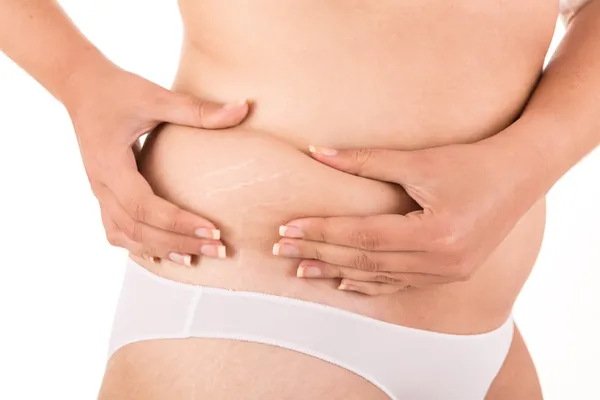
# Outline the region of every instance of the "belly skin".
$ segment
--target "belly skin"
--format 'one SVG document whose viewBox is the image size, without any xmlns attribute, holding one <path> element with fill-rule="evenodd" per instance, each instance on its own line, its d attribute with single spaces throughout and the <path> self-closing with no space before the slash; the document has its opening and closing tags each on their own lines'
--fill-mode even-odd
<svg viewBox="0 0 600 400">
<path fill-rule="evenodd" d="M 537 80 L 555 25 L 557 5 L 547 1 L 468 1 L 464 2 L 428 1 L 258 1 L 180 0 L 184 31 L 182 56 L 172 89 L 219 101 L 247 98 L 255 100 L 251 116 L 238 128 L 212 132 L 169 125 L 150 137 L 143 151 L 142 171 L 158 194 L 217 223 L 231 255 L 227 260 L 202 259 L 191 269 L 163 261 L 159 266 L 135 259 L 155 273 L 174 280 L 212 286 L 272 293 L 327 304 L 390 322 L 428 330 L 464 334 L 493 330 L 505 320 L 538 255 L 545 223 L 545 199 L 534 205 L 470 281 L 374 298 L 335 290 L 336 281 L 306 281 L 295 277 L 296 261 L 276 258 L 270 253 L 279 225 L 296 217 L 407 212 L 417 207 L 399 187 L 343 174 L 317 163 L 305 154 L 308 143 L 336 147 L 374 147 L 412 149 L 462 142 L 474 142 L 499 132 L 517 118 Z M 259 344 L 201 339 L 179 341 L 148 341 L 125 347 L 114 356 L 107 371 L 105 388 L 118 388 L 118 393 L 183 393 L 181 398 L 284 398 L 315 398 L 315 387 L 330 398 L 378 398 L 372 387 L 358 376 L 304 355 Z M 294 384 L 302 373 L 311 385 Z M 273 379 L 272 366 L 278 365 L 279 374 Z M 323 377 L 335 373 L 335 384 Z"/>
</svg>

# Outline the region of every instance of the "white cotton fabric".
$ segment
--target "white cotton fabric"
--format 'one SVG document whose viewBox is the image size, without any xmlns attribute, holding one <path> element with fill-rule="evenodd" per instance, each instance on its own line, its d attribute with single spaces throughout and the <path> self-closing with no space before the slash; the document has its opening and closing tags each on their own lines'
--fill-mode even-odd
<svg viewBox="0 0 600 400">
<path fill-rule="evenodd" d="M 559 10 L 561 19 L 566 25 L 570 21 L 573 16 L 586 4 L 592 0 L 559 0 Z"/>
<path fill-rule="evenodd" d="M 511 346 L 514 325 L 511 317 L 495 331 L 474 335 L 457 335 L 438 333 L 396 325 L 328 306 L 295 299 L 253 292 L 237 291 L 185 284 L 159 277 L 129 259 L 115 317 L 109 345 L 109 356 L 125 345 L 142 340 L 192 337 L 234 339 L 274 345 L 304 353 L 342 367 L 368 380 L 394 400 L 482 400 L 502 365 Z"/>
</svg>

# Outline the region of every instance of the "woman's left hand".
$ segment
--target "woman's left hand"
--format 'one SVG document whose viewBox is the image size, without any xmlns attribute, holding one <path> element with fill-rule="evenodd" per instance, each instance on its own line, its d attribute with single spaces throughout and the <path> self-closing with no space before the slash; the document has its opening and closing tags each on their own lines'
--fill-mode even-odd
<svg viewBox="0 0 600 400">
<path fill-rule="evenodd" d="M 305 278 L 342 278 L 339 289 L 350 290 L 371 295 L 388 294 L 406 289 L 469 280 L 479 267 L 508 234 L 518 221 L 543 193 L 539 186 L 533 183 L 543 175 L 544 164 L 540 157 L 529 153 L 524 149 L 515 150 L 487 139 L 473 144 L 456 144 L 420 150 L 404 151 L 372 149 L 336 150 L 311 146 L 311 153 L 315 159 L 336 169 L 367 178 L 399 184 L 423 209 L 404 215 L 382 215 L 363 217 L 304 218 L 291 221 L 280 228 L 281 239 L 273 248 L 275 255 L 302 259 L 297 276 Z"/>
</svg>

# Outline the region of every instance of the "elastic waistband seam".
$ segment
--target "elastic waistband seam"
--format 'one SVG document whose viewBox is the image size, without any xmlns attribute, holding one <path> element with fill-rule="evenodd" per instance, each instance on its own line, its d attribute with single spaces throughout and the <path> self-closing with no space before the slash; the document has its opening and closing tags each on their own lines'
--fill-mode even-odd
<svg viewBox="0 0 600 400">
<path fill-rule="evenodd" d="M 195 298 L 194 312 L 202 293 L 228 294 L 239 296 L 247 296 L 253 298 L 271 299 L 290 304 L 305 307 L 326 309 L 345 317 L 357 319 L 367 323 L 374 324 L 390 329 L 404 332 L 411 331 L 420 335 L 428 335 L 435 336 L 439 338 L 443 337 L 452 340 L 467 340 L 471 341 L 479 339 L 486 339 L 492 336 L 501 335 L 507 329 L 513 329 L 514 323 L 512 313 L 504 323 L 495 329 L 486 332 L 473 334 L 456 334 L 432 331 L 395 324 L 324 304 L 266 293 L 226 289 L 185 283 L 172 280 L 153 273 L 128 257 L 127 262 L 128 266 L 147 277 L 160 283 L 187 290 L 191 290 L 195 291 L 193 298 Z"/>
</svg>

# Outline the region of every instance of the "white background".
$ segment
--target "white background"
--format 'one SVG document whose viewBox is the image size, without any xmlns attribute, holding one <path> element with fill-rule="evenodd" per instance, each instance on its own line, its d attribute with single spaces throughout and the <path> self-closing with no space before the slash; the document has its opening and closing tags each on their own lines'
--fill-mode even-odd
<svg viewBox="0 0 600 400">
<path fill-rule="evenodd" d="M 0 399 L 58 398 L 68 400 L 95 399 L 104 368 L 106 344 L 123 271 L 124 251 L 109 247 L 105 239 L 96 201 L 89 188 L 69 118 L 63 108 L 34 81 L 5 57 L 0 55 L 0 227 L 2 257 L 0 265 Z M 597 379 L 600 375 L 600 219 L 600 153 L 599 149 L 564 177 L 550 192 L 548 225 L 541 256 L 517 303 L 515 314 L 538 368 L 546 400 L 600 399 L 600 390 Z M 62 0 L 62 4 L 84 32 L 111 58 L 122 66 L 168 87 L 175 72 L 178 59 L 181 28 L 176 2 Z M 559 25 L 553 47 L 562 36 L 563 28 Z"/>
</svg>

